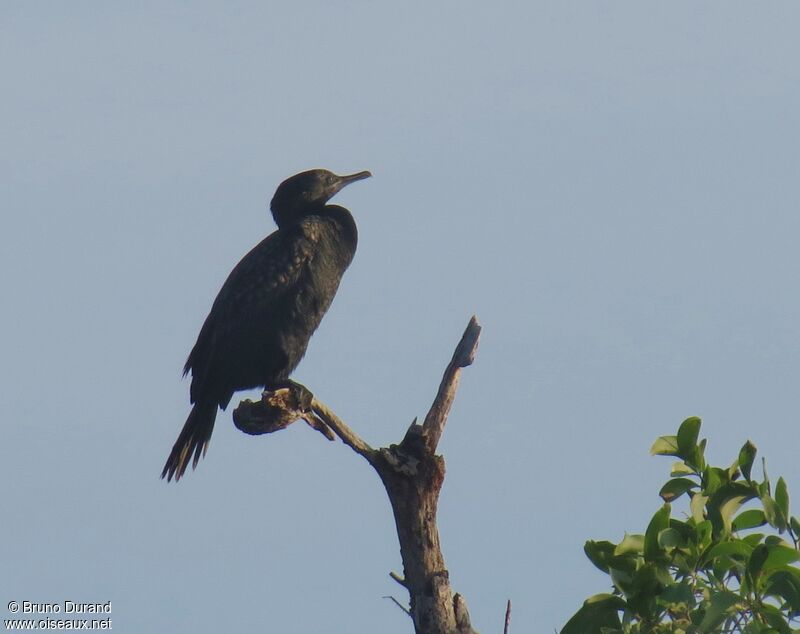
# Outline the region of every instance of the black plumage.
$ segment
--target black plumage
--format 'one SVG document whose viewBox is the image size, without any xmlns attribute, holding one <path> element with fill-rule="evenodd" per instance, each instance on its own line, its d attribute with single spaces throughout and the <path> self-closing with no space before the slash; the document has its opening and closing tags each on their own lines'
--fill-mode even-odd
<svg viewBox="0 0 800 634">
<path fill-rule="evenodd" d="M 208 447 L 218 407 L 225 409 L 236 391 L 260 387 L 275 389 L 289 385 L 289 376 L 303 357 L 310 339 L 333 300 L 342 276 L 352 260 L 357 246 L 356 223 L 347 208 L 325 203 L 345 185 L 371 176 L 366 171 L 346 176 L 338 176 L 326 170 L 315 169 L 292 176 L 279 186 L 270 205 L 278 229 L 259 243 L 234 268 L 219 292 L 184 367 L 184 374 L 192 373 L 190 396 L 193 407 L 162 471 L 162 478 L 179 480 L 184 474 L 190 460 L 195 466 Z"/>
</svg>

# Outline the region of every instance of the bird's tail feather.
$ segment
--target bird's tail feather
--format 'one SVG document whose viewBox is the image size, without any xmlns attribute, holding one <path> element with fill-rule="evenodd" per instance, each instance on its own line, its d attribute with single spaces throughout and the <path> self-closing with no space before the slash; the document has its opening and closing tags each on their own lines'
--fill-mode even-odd
<svg viewBox="0 0 800 634">
<path fill-rule="evenodd" d="M 192 467 L 196 467 L 200 457 L 205 455 L 213 430 L 218 406 L 216 401 L 198 401 L 193 407 L 179 436 L 175 443 L 162 471 L 161 478 L 166 478 L 169 482 L 174 477 L 177 482 L 184 474 L 191 459 Z"/>
</svg>

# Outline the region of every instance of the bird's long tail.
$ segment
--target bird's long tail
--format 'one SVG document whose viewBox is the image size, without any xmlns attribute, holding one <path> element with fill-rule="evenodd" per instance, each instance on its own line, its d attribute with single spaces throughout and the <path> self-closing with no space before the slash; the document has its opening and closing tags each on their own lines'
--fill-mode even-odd
<svg viewBox="0 0 800 634">
<path fill-rule="evenodd" d="M 216 401 L 198 401 L 193 407 L 179 436 L 175 443 L 163 469 L 161 476 L 169 481 L 174 477 L 177 482 L 184 474 L 191 459 L 192 467 L 196 467 L 200 457 L 205 455 L 213 430 L 218 406 Z"/>
</svg>

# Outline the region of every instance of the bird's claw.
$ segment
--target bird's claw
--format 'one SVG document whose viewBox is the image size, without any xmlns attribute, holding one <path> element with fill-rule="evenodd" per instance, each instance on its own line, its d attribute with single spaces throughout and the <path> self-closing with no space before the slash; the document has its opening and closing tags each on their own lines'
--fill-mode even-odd
<svg viewBox="0 0 800 634">
<path fill-rule="evenodd" d="M 303 385 L 294 381 L 290 381 L 287 387 L 290 391 L 294 400 L 297 404 L 297 410 L 301 412 L 306 413 L 311 411 L 312 404 L 314 397 L 313 393 Z"/>
</svg>

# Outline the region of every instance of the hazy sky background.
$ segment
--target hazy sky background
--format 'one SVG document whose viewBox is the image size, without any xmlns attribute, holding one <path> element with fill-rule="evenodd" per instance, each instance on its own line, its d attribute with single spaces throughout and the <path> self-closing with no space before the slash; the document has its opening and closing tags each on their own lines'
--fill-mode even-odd
<svg viewBox="0 0 800 634">
<path fill-rule="evenodd" d="M 221 413 L 207 458 L 177 486 L 157 477 L 188 412 L 188 382 L 179 373 L 213 299 L 234 263 L 274 227 L 266 207 L 279 181 L 305 168 L 326 167 L 341 173 L 370 169 L 375 178 L 350 187 L 335 200 L 351 209 L 360 227 L 359 251 L 296 376 L 375 446 L 399 441 L 412 417 L 425 415 L 455 344 L 473 312 L 485 327 L 476 364 L 466 372 L 442 444 L 448 471 L 439 509 L 443 548 L 454 588 L 465 595 L 478 630 L 500 632 L 506 599 L 514 600 L 512 633 L 552 632 L 607 581 L 581 552 L 586 538 L 620 540 L 625 531 L 642 531 L 656 509 L 671 460 L 648 457 L 650 443 L 691 415 L 703 416 L 711 461 L 728 465 L 749 436 L 800 505 L 800 328 L 798 195 L 800 191 L 800 5 L 795 3 L 683 2 L 261 2 L 4 2 L 0 3 L 0 194 L 0 277 L 4 298 L 0 322 L 0 476 L 2 483 L 0 613 L 9 600 L 112 602 L 115 632 L 409 633 L 412 624 L 384 595 L 408 599 L 387 573 L 402 570 L 390 508 L 378 479 L 362 458 L 299 424 L 280 434 L 249 438 Z"/>
</svg>

